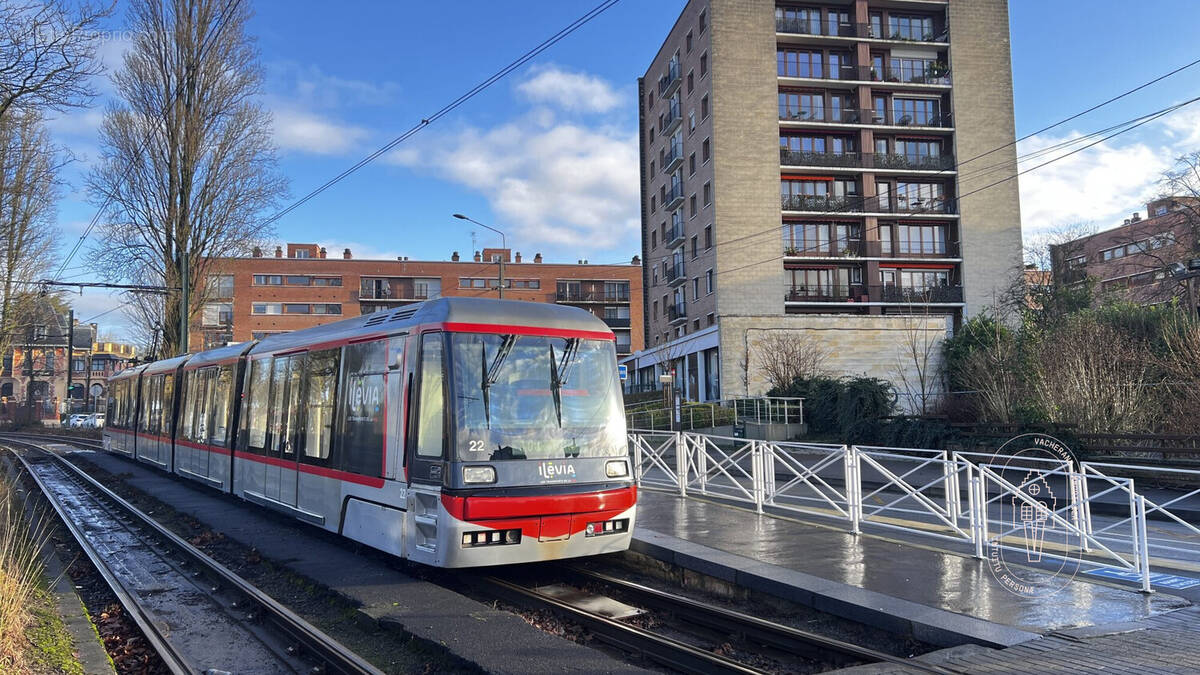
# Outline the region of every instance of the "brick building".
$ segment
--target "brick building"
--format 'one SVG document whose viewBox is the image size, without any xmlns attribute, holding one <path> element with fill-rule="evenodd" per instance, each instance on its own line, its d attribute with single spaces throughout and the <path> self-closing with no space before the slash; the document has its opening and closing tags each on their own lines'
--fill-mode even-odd
<svg viewBox="0 0 1200 675">
<path fill-rule="evenodd" d="M 1017 183 L 1011 180 L 962 200 L 957 198 L 992 181 L 996 176 L 960 177 L 956 159 L 988 153 L 988 164 L 1016 170 L 1007 0 L 849 0 L 798 4 L 757 0 L 690 0 L 639 83 L 639 101 L 646 350 L 625 361 L 636 374 L 634 386 L 653 386 L 670 369 L 687 398 L 700 400 L 765 391 L 753 351 L 772 330 L 802 333 L 829 345 L 832 370 L 896 379 L 898 344 L 916 331 L 938 340 L 963 317 L 980 311 L 1021 272 L 1021 238 Z"/>
<path fill-rule="evenodd" d="M 21 410 L 37 419 L 55 419 L 66 409 L 68 368 L 72 368 L 71 394 L 79 405 L 86 398 L 86 385 L 79 384 L 87 378 L 86 364 L 91 355 L 97 330 L 97 324 L 82 324 L 76 321 L 73 332 L 69 330 L 69 316 L 44 299 L 37 299 L 12 337 L 8 350 L 4 355 L 0 375 L 0 417 L 13 420 Z M 74 339 L 69 352 L 68 347 L 69 335 Z"/>
<path fill-rule="evenodd" d="M 1094 283 L 1094 297 L 1098 303 L 1114 297 L 1144 304 L 1155 304 L 1179 297 L 1182 302 L 1186 297 L 1186 286 L 1170 275 L 1167 268 L 1172 263 L 1182 263 L 1186 268 L 1197 253 L 1197 226 L 1200 222 L 1200 200 L 1188 197 L 1166 197 L 1147 203 L 1146 218 L 1136 211 L 1120 226 L 1050 247 L 1053 281 L 1062 284 L 1080 284 L 1089 279 Z"/>
<path fill-rule="evenodd" d="M 333 258 L 317 244 L 288 244 L 271 254 L 219 260 L 209 280 L 208 299 L 189 339 L 194 350 L 259 338 L 269 334 L 292 331 L 355 316 L 444 296 L 499 297 L 500 261 L 504 271 L 503 299 L 566 304 L 583 308 L 605 321 L 617 335 L 617 351 L 621 356 L 642 348 L 641 273 L 640 259 L 617 265 L 545 263 L 539 253 L 530 260 L 508 249 L 484 249 L 465 261 L 455 252 L 449 261 L 387 260 L 355 259 L 348 248 Z"/>
</svg>

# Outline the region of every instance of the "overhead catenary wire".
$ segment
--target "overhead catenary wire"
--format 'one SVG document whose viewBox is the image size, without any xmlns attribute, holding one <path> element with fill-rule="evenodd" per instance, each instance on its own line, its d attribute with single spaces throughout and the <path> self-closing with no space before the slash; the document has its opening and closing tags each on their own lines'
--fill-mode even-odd
<svg viewBox="0 0 1200 675">
<path fill-rule="evenodd" d="M 492 86 L 618 3 L 621 0 L 606 0 L 557 32 L 435 112 L 423 118 L 409 129 L 335 176 L 267 219 L 264 224 L 268 225 L 277 221 L 354 173 Z"/>
</svg>

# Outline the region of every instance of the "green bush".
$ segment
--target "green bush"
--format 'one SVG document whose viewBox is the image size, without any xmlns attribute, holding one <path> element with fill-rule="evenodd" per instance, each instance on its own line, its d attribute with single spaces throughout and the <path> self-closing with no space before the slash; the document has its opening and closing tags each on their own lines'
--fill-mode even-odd
<svg viewBox="0 0 1200 675">
<path fill-rule="evenodd" d="M 811 434 L 826 436 L 846 437 L 851 428 L 863 420 L 879 419 L 892 415 L 895 409 L 895 394 L 890 383 L 882 379 L 864 377 L 848 378 L 833 378 L 825 376 L 798 378 L 786 387 L 772 389 L 767 395 L 778 397 L 803 397 L 804 417 Z"/>
</svg>

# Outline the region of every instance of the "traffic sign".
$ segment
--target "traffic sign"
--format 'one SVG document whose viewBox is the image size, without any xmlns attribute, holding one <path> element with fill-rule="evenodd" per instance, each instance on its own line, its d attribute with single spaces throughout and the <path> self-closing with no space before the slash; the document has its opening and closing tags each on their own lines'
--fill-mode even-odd
<svg viewBox="0 0 1200 675">
<path fill-rule="evenodd" d="M 619 380 L 624 381 L 628 379 L 628 365 L 618 365 Z"/>
</svg>

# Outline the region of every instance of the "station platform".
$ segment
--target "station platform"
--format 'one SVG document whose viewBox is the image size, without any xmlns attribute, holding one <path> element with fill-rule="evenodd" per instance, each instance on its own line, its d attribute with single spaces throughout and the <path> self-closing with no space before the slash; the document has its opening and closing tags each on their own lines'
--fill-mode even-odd
<svg viewBox="0 0 1200 675">
<path fill-rule="evenodd" d="M 1087 663 L 1104 664 L 1104 650 L 1113 650 L 1115 659 L 1133 672 L 1196 672 L 1200 665 L 1200 609 L 1178 595 L 1160 592 L 1147 595 L 1080 574 L 1050 597 L 1021 597 L 997 583 L 985 561 L 919 543 L 867 533 L 856 535 L 825 524 L 776 515 L 756 514 L 753 510 L 693 496 L 685 497 L 647 488 L 639 492 L 639 508 L 633 548 L 636 552 L 747 588 L 944 647 L 960 646 L 944 654 L 968 672 L 1043 672 L 1092 672 Z M 1048 662 L 1045 668 L 1035 666 L 1030 658 L 1058 653 L 1070 642 L 1100 661 L 1076 661 L 1074 669 Z M 1169 635 L 1162 641 L 1178 640 L 1172 648 L 1156 648 L 1152 635 Z M 1128 654 L 1151 650 L 1144 664 Z M 1132 648 L 1138 634 L 1150 641 L 1143 647 Z M 1159 659 L 1175 657 L 1174 666 Z M 1105 672 L 1126 672 L 1106 666 Z M 1189 634 L 1179 641 L 1178 631 Z"/>
<path fill-rule="evenodd" d="M 446 651 L 470 667 L 489 673 L 649 673 L 597 650 L 547 633 L 511 612 L 500 610 L 404 572 L 395 560 L 365 548 L 356 552 L 354 544 L 297 521 L 121 457 L 52 444 L 64 452 L 78 452 L 80 458 L 124 479 L 126 483 L 242 544 L 255 547 L 262 556 L 328 588 L 356 603 L 362 618 L 375 624 L 402 630 L 434 652 Z M 487 640 L 479 639 L 486 630 Z"/>
</svg>

